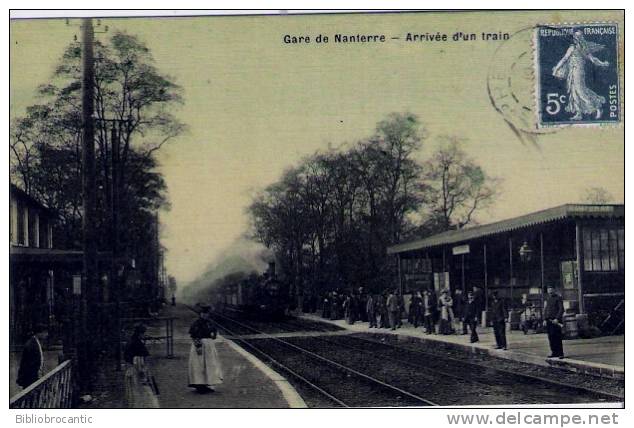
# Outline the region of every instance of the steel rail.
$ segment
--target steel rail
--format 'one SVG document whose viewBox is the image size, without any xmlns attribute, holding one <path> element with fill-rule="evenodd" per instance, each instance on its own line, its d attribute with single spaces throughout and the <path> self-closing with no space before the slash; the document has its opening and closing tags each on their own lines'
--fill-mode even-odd
<svg viewBox="0 0 634 428">
<path fill-rule="evenodd" d="M 452 357 L 442 357 L 448 360 L 456 363 L 473 366 L 482 369 L 491 370 L 508 375 L 542 382 L 557 386 L 600 396 L 610 399 L 615 399 L 622 401 L 624 398 L 612 393 L 588 388 L 534 375 L 512 371 L 507 369 L 492 367 L 472 362 L 462 360 Z M 414 353 L 437 358 L 438 355 L 428 352 L 413 349 L 371 339 L 354 336 L 350 336 L 359 340 L 394 348 L 396 350 L 406 350 Z"/>
<path fill-rule="evenodd" d="M 529 380 L 538 381 L 559 387 L 566 388 L 590 394 L 594 394 L 607 399 L 616 400 L 620 402 L 624 400 L 624 397 L 608 392 L 571 384 L 535 375 L 531 375 L 526 373 L 522 373 L 502 368 L 492 367 L 477 363 L 459 359 L 448 356 L 442 356 L 447 360 L 456 363 L 493 371 L 511 376 L 522 377 Z M 390 347 L 396 350 L 402 350 L 434 358 L 439 356 L 433 353 L 404 347 L 389 343 L 363 337 L 353 336 L 349 336 L 358 340 Z M 358 334 L 388 334 L 390 333 L 362 332 Z M 321 330 L 325 332 L 328 330 Z"/>
<path fill-rule="evenodd" d="M 603 398 L 621 402 L 624 398 L 616 394 L 584 387 L 524 373 L 517 372 L 505 369 L 492 367 L 448 356 L 443 356 L 444 359 L 462 365 L 474 367 L 483 370 L 492 370 L 500 375 L 505 375 L 524 378 L 528 380 L 537 381 L 562 388 L 570 389 L 579 392 L 596 395 Z M 386 357 L 393 361 L 405 364 L 411 367 L 423 369 L 429 372 L 433 372 L 459 380 L 464 381 L 482 386 L 488 389 L 495 389 L 496 385 L 491 385 L 474 379 L 449 373 L 441 369 L 434 369 L 394 357 Z M 428 357 L 437 358 L 439 355 L 432 353 L 400 346 L 394 344 L 357 336 L 348 336 L 357 340 L 379 345 L 396 350 L 403 350 Z M 371 350 L 357 348 L 351 345 L 343 344 L 321 337 L 312 337 L 323 342 L 346 347 L 350 349 L 373 355 Z M 295 330 L 289 330 L 287 326 L 286 331 L 291 332 Z M 542 404 L 552 404 L 547 401 Z M 330 330 L 320 330 L 326 332 Z M 424 377 L 429 379 L 429 375 Z M 248 329 L 253 327 L 246 326 Z M 378 334 L 372 332 L 369 334 Z M 288 322 L 286 325 L 291 326 Z"/>
<path fill-rule="evenodd" d="M 216 315 L 229 320 L 237 324 L 257 332 L 264 337 L 274 340 L 305 354 L 309 355 L 314 358 L 325 362 L 340 369 L 354 374 L 359 377 L 363 378 L 384 387 L 400 393 L 430 406 L 439 406 L 439 404 L 426 399 L 415 394 L 411 393 L 393 385 L 387 383 L 329 359 L 318 354 L 291 343 L 287 342 L 269 334 L 259 331 L 254 328 L 220 314 L 214 313 Z"/>
<path fill-rule="evenodd" d="M 293 370 L 287 366 L 281 363 L 265 352 L 243 339 L 238 338 L 229 329 L 222 325 L 223 329 L 231 334 L 232 338 L 227 340 L 239 341 L 242 344 L 247 346 L 256 353 L 261 355 L 268 359 L 271 362 L 311 387 L 331 400 L 344 407 L 351 407 L 341 400 L 324 390 Z M 215 321 L 214 322 L 221 325 Z"/>
</svg>

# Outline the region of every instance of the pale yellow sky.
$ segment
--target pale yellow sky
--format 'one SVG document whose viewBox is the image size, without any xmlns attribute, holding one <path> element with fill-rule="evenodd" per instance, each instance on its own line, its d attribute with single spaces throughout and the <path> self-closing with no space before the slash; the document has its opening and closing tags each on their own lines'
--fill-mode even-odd
<svg viewBox="0 0 634 428">
<path fill-rule="evenodd" d="M 418 115 L 430 134 L 421 157 L 434 149 L 436 135 L 451 134 L 469 139 L 465 148 L 490 174 L 504 178 L 503 192 L 494 208 L 479 215 L 483 223 L 577 200 L 585 187 L 602 186 L 619 200 L 624 199 L 624 133 L 622 127 L 564 129 L 538 138 L 537 147 L 521 143 L 490 104 L 486 88 L 488 67 L 500 42 L 420 42 L 390 41 L 380 44 L 333 44 L 334 33 L 384 34 L 404 38 L 407 33 L 512 32 L 540 23 L 604 21 L 623 21 L 621 12 L 585 12 L 423 13 L 299 16 L 102 19 L 114 31 L 121 30 L 138 36 L 151 50 L 158 68 L 184 87 L 185 105 L 174 113 L 189 126 L 189 132 L 166 146 L 158 157 L 169 188 L 172 211 L 161 214 L 163 243 L 168 249 L 167 268 L 180 281 L 192 280 L 213 259 L 246 230 L 247 220 L 244 211 L 253 192 L 275 181 L 284 169 L 316 150 L 370 136 L 377 121 L 392 111 L 410 111 Z M 35 88 L 50 78 L 55 63 L 79 29 L 77 20 L 66 26 L 64 20 L 27 20 L 11 22 L 11 116 L 23 115 L 25 107 L 35 102 Z M 281 41 L 285 34 L 315 36 L 320 33 L 330 35 L 330 44 L 286 45 Z"/>
</svg>

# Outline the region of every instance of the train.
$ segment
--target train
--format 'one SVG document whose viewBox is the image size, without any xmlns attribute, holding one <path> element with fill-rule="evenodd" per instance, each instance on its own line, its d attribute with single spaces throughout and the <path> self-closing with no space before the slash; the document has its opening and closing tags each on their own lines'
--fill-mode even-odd
<svg viewBox="0 0 634 428">
<path fill-rule="evenodd" d="M 277 320 L 285 318 L 288 314 L 291 302 L 288 284 L 276 275 L 275 262 L 270 262 L 267 271 L 260 275 L 254 273 L 248 276 L 224 282 L 213 291 L 211 298 L 214 310 L 224 313 L 243 316 L 249 318 L 267 320 Z"/>
</svg>

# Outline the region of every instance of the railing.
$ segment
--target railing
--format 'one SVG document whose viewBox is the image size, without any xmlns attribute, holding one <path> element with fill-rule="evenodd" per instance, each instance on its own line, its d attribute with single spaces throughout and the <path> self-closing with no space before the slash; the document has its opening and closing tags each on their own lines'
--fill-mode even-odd
<svg viewBox="0 0 634 428">
<path fill-rule="evenodd" d="M 72 360 L 67 360 L 38 380 L 10 399 L 10 408 L 34 409 L 49 408 L 71 408 L 73 403 L 73 383 Z"/>
<path fill-rule="evenodd" d="M 164 341 L 166 346 L 166 355 L 169 359 L 174 357 L 173 333 L 174 329 L 173 325 L 174 317 L 160 317 L 146 317 L 124 318 L 121 319 L 122 327 L 122 334 L 125 339 L 130 336 L 131 331 L 130 331 L 134 324 L 138 323 L 142 323 L 149 327 L 159 328 L 161 330 L 164 328 L 165 333 L 154 336 L 149 334 L 145 336 L 145 341 L 148 342 L 159 343 Z M 160 327 L 162 323 L 164 327 Z"/>
</svg>

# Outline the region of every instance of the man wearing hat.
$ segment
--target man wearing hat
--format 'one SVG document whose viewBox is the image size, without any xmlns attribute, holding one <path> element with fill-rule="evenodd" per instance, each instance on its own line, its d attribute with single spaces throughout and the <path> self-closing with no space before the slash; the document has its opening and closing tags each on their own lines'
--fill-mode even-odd
<svg viewBox="0 0 634 428">
<path fill-rule="evenodd" d="M 467 298 L 467 302 L 464 306 L 463 321 L 463 325 L 469 326 L 470 332 L 470 342 L 473 343 L 480 341 L 476 330 L 478 322 L 478 314 L 479 310 L 478 303 L 476 303 L 473 292 L 469 292 Z"/>
<path fill-rule="evenodd" d="M 563 323 L 563 315 L 564 311 L 562 298 L 558 294 L 553 286 L 547 286 L 547 293 L 548 295 L 545 302 L 544 315 L 544 324 L 547 329 L 548 338 L 551 351 L 551 355 L 547 358 L 564 358 L 563 345 L 563 335 L 562 331 Z"/>
<path fill-rule="evenodd" d="M 491 314 L 493 327 L 496 341 L 496 345 L 495 349 L 500 349 L 507 350 L 506 331 L 506 323 L 508 319 L 508 313 L 504 301 L 498 297 L 497 290 L 492 295 L 493 299 L 491 307 Z"/>
<path fill-rule="evenodd" d="M 394 294 L 393 290 L 390 290 L 386 303 L 388 314 L 389 323 L 391 330 L 396 330 L 397 324 L 397 319 L 399 315 L 400 306 L 399 304 L 398 297 Z"/>
</svg>

